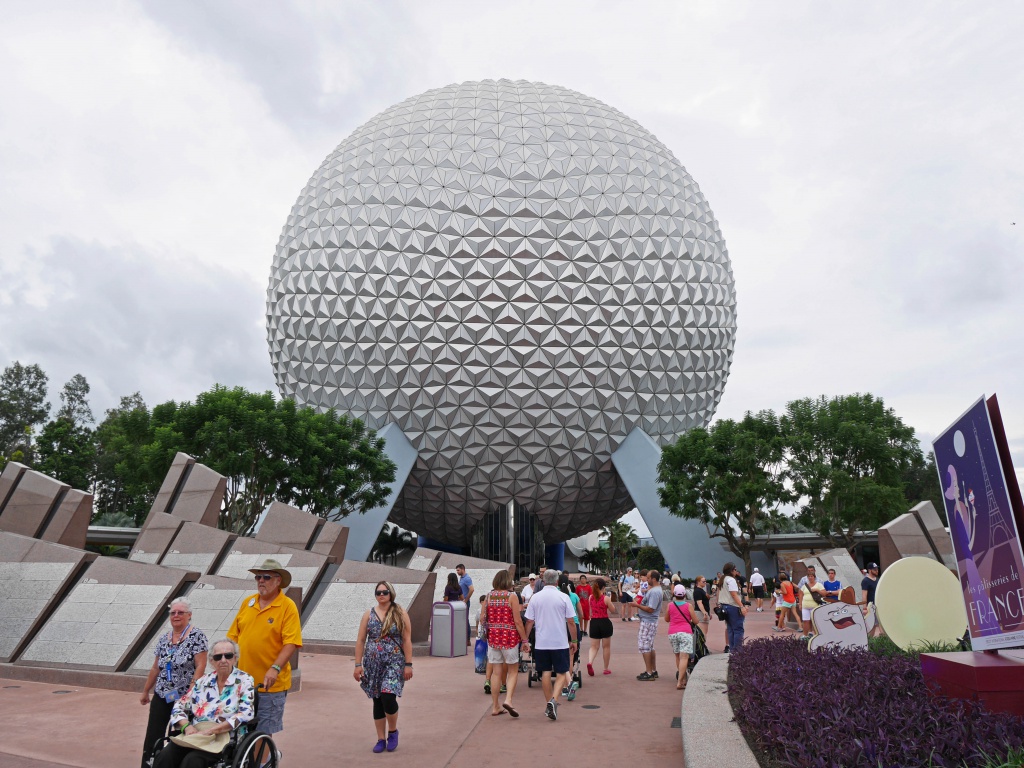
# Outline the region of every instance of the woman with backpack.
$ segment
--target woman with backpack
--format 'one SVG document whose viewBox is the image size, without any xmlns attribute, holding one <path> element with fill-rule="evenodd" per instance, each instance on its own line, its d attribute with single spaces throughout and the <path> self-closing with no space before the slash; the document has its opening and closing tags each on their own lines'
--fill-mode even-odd
<svg viewBox="0 0 1024 768">
<path fill-rule="evenodd" d="M 669 623 L 669 640 L 676 659 L 676 686 L 677 690 L 683 690 L 686 686 L 689 657 L 694 652 L 694 639 L 693 630 L 694 618 L 687 599 L 686 588 L 680 583 L 673 588 L 673 601 L 668 605 L 664 620 Z"/>
</svg>

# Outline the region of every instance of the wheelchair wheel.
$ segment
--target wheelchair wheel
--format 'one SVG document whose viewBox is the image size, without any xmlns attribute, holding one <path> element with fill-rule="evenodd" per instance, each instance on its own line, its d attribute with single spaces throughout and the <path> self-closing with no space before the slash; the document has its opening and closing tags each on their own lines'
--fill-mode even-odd
<svg viewBox="0 0 1024 768">
<path fill-rule="evenodd" d="M 271 735 L 257 731 L 246 736 L 236 747 L 232 764 L 232 768 L 259 768 L 262 764 L 268 768 L 278 768 L 276 748 Z M 267 757 L 269 749 L 269 760 Z"/>
</svg>

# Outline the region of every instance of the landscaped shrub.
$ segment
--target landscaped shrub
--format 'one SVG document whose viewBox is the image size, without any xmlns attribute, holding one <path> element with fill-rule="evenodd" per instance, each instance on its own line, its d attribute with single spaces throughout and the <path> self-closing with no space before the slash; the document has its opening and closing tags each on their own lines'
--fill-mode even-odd
<svg viewBox="0 0 1024 768">
<path fill-rule="evenodd" d="M 904 656 L 881 656 L 865 651 L 840 651 L 825 649 L 810 654 L 800 639 L 753 639 L 730 656 L 729 693 L 737 721 L 765 764 L 801 768 L 917 768 L 924 765 L 945 768 L 985 765 L 985 758 L 1002 760 L 1010 750 L 1024 748 L 1024 719 L 990 712 L 963 700 L 931 696 L 916 658 Z"/>
</svg>

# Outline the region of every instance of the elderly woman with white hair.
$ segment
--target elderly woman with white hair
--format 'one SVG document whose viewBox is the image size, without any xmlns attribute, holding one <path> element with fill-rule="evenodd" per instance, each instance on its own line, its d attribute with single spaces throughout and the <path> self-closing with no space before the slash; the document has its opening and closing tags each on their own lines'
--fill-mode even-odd
<svg viewBox="0 0 1024 768">
<path fill-rule="evenodd" d="M 171 716 L 172 730 L 179 731 L 183 737 L 201 736 L 200 738 L 221 737 L 212 744 L 206 743 L 202 746 L 185 746 L 180 738 L 175 739 L 159 752 L 153 768 L 206 768 L 219 761 L 220 753 L 227 744 L 227 733 L 254 720 L 255 682 L 251 676 L 237 668 L 240 647 L 232 640 L 225 638 L 214 643 L 210 652 L 210 665 L 213 671 L 197 680 L 188 693 L 175 703 Z"/>
<path fill-rule="evenodd" d="M 169 606 L 170 630 L 160 637 L 155 648 L 154 662 L 148 674 L 140 702 L 143 706 L 150 705 L 148 723 L 142 753 L 142 768 L 150 764 L 154 745 L 164 736 L 174 703 L 183 696 L 204 673 L 207 663 L 208 642 L 204 633 L 192 624 L 192 610 L 190 602 L 183 596 L 172 601 Z"/>
</svg>

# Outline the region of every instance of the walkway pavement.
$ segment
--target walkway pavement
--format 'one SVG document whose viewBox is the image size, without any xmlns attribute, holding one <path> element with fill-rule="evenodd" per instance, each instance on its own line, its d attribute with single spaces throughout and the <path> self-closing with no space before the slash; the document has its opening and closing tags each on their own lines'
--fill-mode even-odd
<svg viewBox="0 0 1024 768">
<path fill-rule="evenodd" d="M 405 762 L 429 768 L 505 768 L 513 751 L 528 751 L 530 763 L 546 764 L 547 758 L 571 756 L 585 764 L 621 765 L 640 764 L 650 768 L 683 766 L 681 732 L 672 722 L 680 716 L 681 693 L 675 690 L 673 660 L 664 623 L 660 624 L 655 645 L 661 679 L 647 684 L 634 680 L 644 667 L 635 647 L 638 622 L 626 623 L 616 620 L 610 676 L 587 677 L 575 702 L 561 704 L 557 723 L 545 719 L 539 683 L 528 689 L 523 675 L 513 701 L 521 717 L 490 717 L 490 699 L 482 692 L 483 676 L 474 673 L 472 655 L 452 659 L 416 657 L 414 677 L 401 700 L 399 753 Z M 0 748 L 0 764 L 5 768 L 138 767 L 147 711 L 133 693 L 0 680 L 0 708 L 4 725 Z M 285 729 L 277 741 L 284 754 L 283 768 L 309 768 L 340 765 L 357 768 L 397 758 L 370 753 L 375 739 L 370 704 L 352 677 L 352 657 L 302 655 L 302 691 L 289 697 Z M 747 638 L 770 635 L 774 613 L 748 614 Z M 724 624 L 713 620 L 708 639 L 712 652 L 721 652 L 724 644 Z"/>
</svg>

